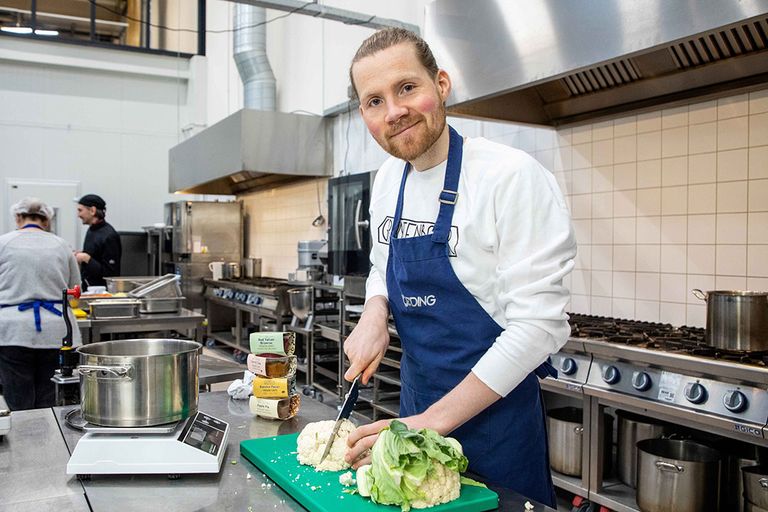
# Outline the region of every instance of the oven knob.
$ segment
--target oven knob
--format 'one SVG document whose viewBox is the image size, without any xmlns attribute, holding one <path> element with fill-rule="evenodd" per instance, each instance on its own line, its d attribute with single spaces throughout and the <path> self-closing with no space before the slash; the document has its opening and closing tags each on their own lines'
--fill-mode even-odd
<svg viewBox="0 0 768 512">
<path fill-rule="evenodd" d="M 748 405 L 748 399 L 743 392 L 735 390 L 731 390 L 733 391 L 729 391 L 724 395 L 723 400 L 724 405 L 729 411 L 737 413 L 741 412 L 747 409 Z"/>
<path fill-rule="evenodd" d="M 638 371 L 633 373 L 632 385 L 634 389 L 641 392 L 646 391 L 651 388 L 652 384 L 652 380 L 649 374 L 643 371 Z"/>
<path fill-rule="evenodd" d="M 700 404 L 706 402 L 708 395 L 705 387 L 701 383 L 696 382 L 687 384 L 684 390 L 684 394 L 686 399 L 690 402 L 694 404 Z"/>
<path fill-rule="evenodd" d="M 612 385 L 618 383 L 621 377 L 619 369 L 613 365 L 609 365 L 604 368 L 602 374 L 602 379 L 608 384 Z"/>
<path fill-rule="evenodd" d="M 575 374 L 578 368 L 576 361 L 572 358 L 564 358 L 561 365 L 561 371 L 566 375 L 571 375 Z"/>
</svg>

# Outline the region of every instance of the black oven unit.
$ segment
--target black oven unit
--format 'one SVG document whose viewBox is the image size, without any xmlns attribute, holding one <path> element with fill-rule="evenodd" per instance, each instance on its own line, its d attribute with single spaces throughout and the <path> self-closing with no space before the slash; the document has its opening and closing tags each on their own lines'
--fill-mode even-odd
<svg viewBox="0 0 768 512">
<path fill-rule="evenodd" d="M 374 227 L 370 225 L 369 208 L 371 191 L 376 171 L 358 173 L 330 179 L 328 187 L 329 214 L 328 237 L 328 259 L 329 273 L 337 276 L 352 275 L 367 275 L 370 269 L 369 256 L 371 245 L 371 233 Z"/>
</svg>

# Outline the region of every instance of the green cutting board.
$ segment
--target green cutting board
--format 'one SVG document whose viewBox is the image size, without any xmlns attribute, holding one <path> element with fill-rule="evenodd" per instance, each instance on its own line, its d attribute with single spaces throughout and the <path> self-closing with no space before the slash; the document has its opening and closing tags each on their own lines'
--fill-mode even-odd
<svg viewBox="0 0 768 512">
<path fill-rule="evenodd" d="M 247 440 L 240 442 L 240 453 L 262 471 L 296 500 L 311 512 L 336 512 L 343 511 L 366 512 L 399 512 L 399 507 L 374 504 L 370 499 L 341 492 L 346 488 L 339 483 L 339 476 L 345 471 L 331 472 L 316 472 L 313 467 L 299 464 L 296 453 L 298 433 L 279 436 Z M 429 508 L 429 512 L 483 512 L 498 509 L 498 495 L 489 489 L 475 486 L 462 485 L 460 497 L 449 503 Z"/>
</svg>

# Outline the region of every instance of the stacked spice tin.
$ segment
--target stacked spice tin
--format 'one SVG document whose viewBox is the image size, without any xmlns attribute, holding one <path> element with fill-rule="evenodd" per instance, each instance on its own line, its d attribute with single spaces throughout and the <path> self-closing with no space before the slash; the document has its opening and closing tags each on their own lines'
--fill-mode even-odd
<svg viewBox="0 0 768 512">
<path fill-rule="evenodd" d="M 252 386 L 253 394 L 250 398 L 250 408 L 253 413 L 264 418 L 284 420 L 294 417 L 299 410 L 300 402 L 300 397 L 296 389 L 296 376 L 297 360 L 295 355 L 296 340 L 294 332 L 258 332 L 250 334 L 250 353 L 247 359 L 248 370 L 255 375 Z"/>
</svg>

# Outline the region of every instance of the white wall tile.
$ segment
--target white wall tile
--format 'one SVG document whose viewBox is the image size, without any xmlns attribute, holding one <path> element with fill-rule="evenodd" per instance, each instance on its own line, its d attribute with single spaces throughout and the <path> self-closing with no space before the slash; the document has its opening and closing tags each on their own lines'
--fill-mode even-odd
<svg viewBox="0 0 768 512">
<path fill-rule="evenodd" d="M 637 186 L 637 165 L 634 161 L 630 163 L 623 163 L 614 165 L 613 171 L 614 189 L 619 190 L 635 189 Z"/>
<path fill-rule="evenodd" d="M 613 282 L 612 287 L 613 293 L 613 297 L 626 298 L 634 299 L 635 295 L 635 272 L 613 272 Z"/>
<path fill-rule="evenodd" d="M 708 275 L 694 274 L 689 274 L 687 278 L 687 293 L 686 295 L 688 304 L 693 304 L 706 305 L 703 301 L 694 295 L 692 291 L 696 289 L 701 290 L 705 292 L 710 291 L 715 289 L 715 279 L 713 273 L 706 274 Z"/>
<path fill-rule="evenodd" d="M 634 115 L 625 117 L 614 120 L 614 137 L 618 139 L 618 138 L 630 135 L 635 135 L 637 132 L 637 117 Z M 755 105 L 759 101 L 759 97 L 755 99 Z M 765 111 L 768 111 L 767 107 Z"/>
<path fill-rule="evenodd" d="M 716 122 L 710 122 L 708 123 L 691 125 L 688 132 L 689 142 L 689 153 L 693 154 L 713 152 L 717 150 L 717 126 Z"/>
<path fill-rule="evenodd" d="M 613 190 L 613 166 L 608 165 L 606 166 L 600 166 L 592 169 L 592 192 L 604 192 Z"/>
<path fill-rule="evenodd" d="M 749 98 L 748 94 L 742 94 L 738 95 L 717 99 L 718 107 L 718 119 L 724 119 L 738 117 L 747 115 L 749 112 Z"/>
<path fill-rule="evenodd" d="M 750 245 L 747 250 L 748 254 L 748 275 L 754 277 L 768 277 L 768 245 Z"/>
<path fill-rule="evenodd" d="M 593 296 L 591 300 L 590 309 L 591 307 L 591 314 L 595 315 L 604 316 L 610 316 L 612 312 L 612 299 L 609 297 L 597 297 Z"/>
<path fill-rule="evenodd" d="M 635 306 L 636 319 L 651 322 L 658 322 L 659 320 L 660 303 L 657 301 L 645 301 L 637 300 Z"/>
<path fill-rule="evenodd" d="M 571 291 L 574 294 L 578 294 L 589 295 L 591 292 L 591 271 L 587 270 L 579 270 L 577 269 L 572 272 Z"/>
<path fill-rule="evenodd" d="M 715 275 L 715 290 L 746 290 L 746 277 L 740 276 L 727 276 Z"/>
<path fill-rule="evenodd" d="M 661 272 L 666 273 L 683 274 L 687 271 L 686 266 L 686 245 L 661 245 Z M 664 274 L 662 274 L 662 279 L 663 281 Z"/>
<path fill-rule="evenodd" d="M 575 260 L 575 269 L 584 269 L 588 270 L 591 269 L 591 259 L 592 245 L 581 245 L 581 243 L 578 247 L 576 256 Z"/>
<path fill-rule="evenodd" d="M 755 114 L 764 112 L 768 112 L 768 89 L 763 89 L 765 90 L 756 91 L 749 93 L 749 114 Z"/>
<path fill-rule="evenodd" d="M 749 212 L 764 211 L 768 211 L 768 179 L 761 179 L 759 180 L 750 180 L 749 183 L 748 199 L 749 203 Z"/>
<path fill-rule="evenodd" d="M 748 277 L 746 286 L 748 290 L 757 291 L 768 291 L 768 278 Z"/>
<path fill-rule="evenodd" d="M 637 244 L 660 244 L 660 234 L 661 218 L 657 216 L 650 216 L 646 217 L 637 217 Z"/>
<path fill-rule="evenodd" d="M 688 226 L 688 237 L 687 239 L 689 244 L 714 244 L 716 241 L 716 215 L 689 215 L 687 220 Z"/>
<path fill-rule="evenodd" d="M 637 130 L 638 134 L 641 133 L 661 130 L 662 126 L 661 121 L 661 114 L 658 110 L 654 112 L 642 113 L 637 116 Z"/>
<path fill-rule="evenodd" d="M 592 124 L 587 124 L 589 125 L 585 125 L 574 127 L 572 133 L 572 144 L 575 145 L 593 141 L 592 140 Z"/>
<path fill-rule="evenodd" d="M 673 274 L 669 273 L 662 273 L 660 277 L 660 298 L 662 302 L 686 303 L 687 277 L 684 273 L 677 273 Z"/>
<path fill-rule="evenodd" d="M 748 170 L 747 159 L 748 151 L 745 149 L 738 149 L 736 150 L 722 151 L 718 153 L 717 174 L 717 181 L 736 181 L 748 179 Z"/>
<path fill-rule="evenodd" d="M 716 245 L 716 274 L 720 275 L 735 276 L 745 276 L 747 268 L 747 245 Z"/>
<path fill-rule="evenodd" d="M 747 181 L 739 181 L 735 182 L 717 183 L 717 213 L 743 212 L 747 211 L 747 206 L 748 192 Z"/>
<path fill-rule="evenodd" d="M 659 321 L 663 323 L 668 323 L 674 326 L 680 326 L 685 324 L 686 320 L 686 304 L 670 303 L 666 303 L 662 301 L 660 307 L 660 312 Z"/>
<path fill-rule="evenodd" d="M 749 146 L 755 146 L 768 145 L 768 113 L 762 113 L 749 116 Z"/>
<path fill-rule="evenodd" d="M 635 303 L 634 299 L 613 299 L 612 304 L 612 312 L 611 316 L 615 318 L 634 319 L 635 317 Z"/>
<path fill-rule="evenodd" d="M 688 126 L 681 126 L 675 128 L 665 129 L 661 131 L 662 143 L 662 158 L 672 157 L 686 155 L 688 154 Z"/>
<path fill-rule="evenodd" d="M 706 274 L 712 276 L 715 272 L 715 245 L 687 245 L 687 271 L 690 274 Z"/>
<path fill-rule="evenodd" d="M 612 271 L 599 271 L 595 270 L 592 271 L 591 294 L 593 297 L 597 296 L 608 297 L 612 296 Z"/>
<path fill-rule="evenodd" d="M 717 244 L 747 244 L 747 214 L 743 213 L 738 214 L 718 214 L 716 220 L 717 224 L 716 231 L 716 240 Z"/>
<path fill-rule="evenodd" d="M 662 186 L 666 187 L 683 185 L 687 185 L 688 163 L 688 156 L 683 156 L 679 157 L 662 158 Z"/>
<path fill-rule="evenodd" d="M 687 239 L 687 216 L 683 215 L 676 215 L 672 216 L 663 216 L 661 219 L 661 241 L 662 245 L 667 244 L 685 244 Z"/>
<path fill-rule="evenodd" d="M 638 272 L 636 275 L 636 298 L 642 300 L 658 301 L 660 297 L 660 273 L 644 273 Z"/>
<path fill-rule="evenodd" d="M 706 305 L 693 305 L 689 304 L 686 308 L 686 320 L 685 325 L 692 327 L 697 327 L 704 328 L 706 325 Z"/>
<path fill-rule="evenodd" d="M 648 244 L 646 245 L 636 245 L 636 270 L 639 272 L 660 272 L 660 259 L 661 245 Z"/>
<path fill-rule="evenodd" d="M 717 160 L 716 153 L 706 153 L 704 154 L 692 155 L 689 157 L 688 174 L 688 184 L 708 183 L 712 183 L 716 181 L 717 173 Z"/>
<path fill-rule="evenodd" d="M 626 217 L 622 218 L 613 218 L 613 242 L 615 245 L 620 244 L 634 244 L 636 241 L 636 217 Z"/>
<path fill-rule="evenodd" d="M 641 217 L 653 216 L 661 214 L 661 188 L 651 188 L 649 189 L 638 189 L 636 194 L 637 208 L 637 215 Z"/>
<path fill-rule="evenodd" d="M 618 271 L 631 272 L 635 271 L 635 261 L 636 245 L 613 245 L 613 270 Z"/>
<path fill-rule="evenodd" d="M 592 164 L 596 166 L 606 166 L 614 164 L 613 141 L 611 138 L 606 140 L 601 140 L 593 141 L 592 146 Z M 593 130 L 593 137 L 595 133 Z"/>
<path fill-rule="evenodd" d="M 589 295 L 571 295 L 571 308 L 572 312 L 576 313 L 587 314 L 591 314 L 590 299 Z"/>
<path fill-rule="evenodd" d="M 621 191 L 613 192 L 613 214 L 615 218 L 632 216 L 633 218 L 636 214 L 636 203 L 637 199 L 635 190 L 625 190 Z"/>
<path fill-rule="evenodd" d="M 593 272 L 600 271 L 609 271 L 613 269 L 613 245 L 592 245 L 592 257 L 591 268 Z M 593 278 L 594 280 L 594 273 Z"/>
<path fill-rule="evenodd" d="M 586 168 L 572 170 L 572 178 L 573 194 L 588 194 L 592 192 L 592 169 L 588 167 Z"/>
<path fill-rule="evenodd" d="M 610 192 L 592 193 L 592 218 L 613 218 L 613 193 Z"/>
<path fill-rule="evenodd" d="M 717 120 L 717 103 L 716 99 L 711 101 L 701 102 L 689 106 L 689 123 L 692 125 L 715 121 Z"/>
<path fill-rule="evenodd" d="M 687 193 L 688 191 L 686 186 L 675 186 L 673 187 L 666 187 L 662 188 L 662 215 L 675 215 L 686 214 L 688 210 L 687 199 Z"/>
<path fill-rule="evenodd" d="M 661 158 L 662 154 L 661 131 L 653 131 L 655 132 L 639 133 L 637 137 L 637 160 L 641 161 Z"/>
<path fill-rule="evenodd" d="M 714 213 L 717 209 L 717 186 L 714 184 L 702 184 L 700 185 L 690 185 L 688 188 L 688 214 L 693 214 Z"/>
<path fill-rule="evenodd" d="M 762 212 L 756 213 L 748 213 L 748 223 L 747 243 L 752 244 L 768 244 L 768 213 Z"/>
<path fill-rule="evenodd" d="M 554 160 L 554 171 L 569 171 L 573 169 L 572 162 L 572 147 L 569 145 L 565 146 L 560 146 L 555 149 Z"/>
<path fill-rule="evenodd" d="M 586 244 L 591 244 L 591 229 L 592 221 L 587 219 L 580 219 L 578 220 L 573 220 L 572 222 L 576 236 L 577 242 L 579 246 Z"/>
<path fill-rule="evenodd" d="M 731 118 L 723 120 L 718 120 L 717 124 L 718 132 L 718 151 L 747 147 L 749 139 L 749 135 L 750 117 L 746 116 Z M 751 145 L 760 145 L 758 142 Z"/>
<path fill-rule="evenodd" d="M 571 214 L 573 219 L 591 219 L 591 211 L 592 199 L 590 194 L 582 194 L 580 195 L 575 195 L 571 196 Z"/>
<path fill-rule="evenodd" d="M 686 127 L 688 124 L 688 105 L 678 107 L 670 108 L 662 110 L 662 129 L 667 129 L 677 127 Z"/>
<path fill-rule="evenodd" d="M 637 188 L 646 188 L 661 187 L 661 159 L 654 159 L 652 160 L 642 161 L 637 163 Z"/>
<path fill-rule="evenodd" d="M 768 178 L 768 146 L 760 146 L 756 147 L 750 147 L 748 155 L 748 160 L 749 178 L 752 179 Z"/>
<path fill-rule="evenodd" d="M 613 164 L 635 162 L 637 159 L 637 139 L 635 134 L 627 136 L 619 137 L 613 140 L 614 147 L 613 148 Z"/>
</svg>

